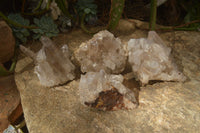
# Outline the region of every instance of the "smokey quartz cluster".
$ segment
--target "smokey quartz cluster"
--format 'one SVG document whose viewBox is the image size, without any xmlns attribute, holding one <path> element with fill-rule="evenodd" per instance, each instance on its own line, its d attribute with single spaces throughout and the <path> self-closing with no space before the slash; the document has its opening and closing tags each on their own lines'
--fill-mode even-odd
<svg viewBox="0 0 200 133">
<path fill-rule="evenodd" d="M 85 105 L 102 110 L 132 109 L 138 106 L 138 95 L 135 95 L 133 91 L 135 88 L 129 79 L 130 75 L 122 76 L 120 73 L 124 70 L 127 59 L 127 52 L 128 54 L 128 61 L 132 67 L 133 74 L 139 79 L 142 84 L 147 84 L 151 80 L 176 81 L 183 81 L 187 78 L 180 72 L 175 64 L 172 60 L 171 54 L 171 49 L 167 47 L 159 36 L 155 32 L 151 31 L 149 33 L 148 38 L 130 39 L 127 47 L 121 43 L 120 39 L 115 38 L 113 34 L 105 30 L 94 35 L 93 38 L 86 42 L 81 44 L 79 48 L 74 52 L 76 59 L 80 62 L 81 71 L 86 74 L 81 75 L 79 86 L 79 90 L 80 100 L 83 105 Z M 74 73 L 75 67 L 70 60 L 70 54 L 67 45 L 65 45 L 60 49 L 56 47 L 50 39 L 46 37 L 42 37 L 41 40 L 43 46 L 38 53 L 34 53 L 21 45 L 21 50 L 34 59 L 35 64 L 35 68 L 34 70 L 43 86 L 53 86 L 65 83 L 66 82 L 75 78 Z"/>
<path fill-rule="evenodd" d="M 113 34 L 105 30 L 103 31 L 101 31 L 94 35 L 93 38 L 86 42 L 81 44 L 78 50 L 76 52 L 75 50 L 75 55 L 76 59 L 80 62 L 82 72 L 92 72 L 90 71 L 98 72 L 102 69 L 103 69 L 108 73 L 119 73 L 123 71 L 125 67 L 126 62 L 126 58 L 125 51 L 122 44 L 120 39 L 116 38 L 115 38 Z"/>
<path fill-rule="evenodd" d="M 168 47 L 164 45 L 164 43 L 160 37 L 154 31 L 150 31 L 147 38 L 134 39 L 130 39 L 128 43 L 128 51 L 129 55 L 128 60 L 131 65 L 132 65 L 132 69 L 135 74 L 140 81 L 144 84 L 146 84 L 151 80 L 176 81 L 182 81 L 186 80 L 185 76 L 179 71 L 176 65 L 172 60 L 172 58 L 170 54 L 172 50 Z"/>
<path fill-rule="evenodd" d="M 86 105 L 103 110 L 108 110 L 127 109 L 132 109 L 136 107 L 137 106 L 137 102 L 134 94 L 130 89 L 125 87 L 122 83 L 124 79 L 122 75 L 107 74 L 103 69 L 98 72 L 88 72 L 84 75 L 81 75 L 81 77 L 79 85 L 79 93 L 82 104 Z"/>
<path fill-rule="evenodd" d="M 35 66 L 34 72 L 36 73 L 39 79 L 41 84 L 45 86 L 49 87 L 57 85 L 62 84 L 70 80 L 73 80 L 75 77 L 74 73 L 75 67 L 70 60 L 70 56 L 69 52 L 68 47 L 67 45 L 63 45 L 63 46 L 61 49 L 57 48 L 51 39 L 48 38 L 43 36 L 40 41 L 42 42 L 43 46 L 38 53 L 34 53 L 28 49 L 20 45 L 20 49 L 27 55 L 29 56 L 34 60 Z"/>
</svg>

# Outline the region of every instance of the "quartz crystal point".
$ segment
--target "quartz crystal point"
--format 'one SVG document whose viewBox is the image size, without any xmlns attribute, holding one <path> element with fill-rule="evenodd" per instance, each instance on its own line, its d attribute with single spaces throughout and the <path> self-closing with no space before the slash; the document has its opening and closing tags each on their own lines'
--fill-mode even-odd
<svg viewBox="0 0 200 133">
<path fill-rule="evenodd" d="M 47 37 L 41 37 L 41 39 L 40 41 L 42 42 L 43 46 L 40 51 L 36 54 L 31 51 L 28 49 L 22 46 L 20 46 L 20 48 L 24 53 L 33 58 L 35 65 L 34 71 L 37 75 L 39 79 L 41 84 L 45 86 L 49 87 L 65 83 L 66 82 L 75 78 L 74 73 L 75 67 L 72 63 L 69 58 L 70 58 L 69 51 L 67 45 L 65 45 L 60 49 L 57 48 L 51 40 Z"/>
<path fill-rule="evenodd" d="M 108 73 L 115 73 L 117 74 L 123 71 L 125 67 L 126 62 L 126 58 L 125 51 L 122 44 L 120 39 L 116 38 L 115 38 L 113 34 L 105 30 L 103 31 L 101 31 L 93 36 L 93 38 L 86 42 L 81 44 L 79 48 L 75 53 L 75 56 L 81 65 L 81 71 L 84 72 L 92 72 L 90 71 L 98 72 L 102 69 L 103 69 Z"/>
<path fill-rule="evenodd" d="M 100 70 L 100 72 L 89 72 L 84 75 L 81 75 L 81 77 L 79 85 L 79 93 L 81 102 L 83 105 L 87 105 L 102 110 L 108 110 L 127 109 L 132 109 L 136 107 L 137 105 L 136 99 L 134 94 L 131 90 L 127 88 L 122 84 L 123 80 L 123 76 L 121 75 L 116 75 L 106 74 L 104 70 Z"/>
<path fill-rule="evenodd" d="M 166 46 L 160 37 L 154 31 L 150 31 L 148 35 L 148 38 L 134 39 L 130 39 L 128 43 L 128 47 L 129 55 L 128 60 L 132 67 L 133 72 L 135 73 L 137 77 L 143 84 L 147 84 L 149 80 L 153 80 L 174 81 L 182 81 L 186 80 L 185 76 L 179 71 L 176 65 L 172 60 L 172 57 L 170 56 L 171 50 L 170 48 Z"/>
</svg>

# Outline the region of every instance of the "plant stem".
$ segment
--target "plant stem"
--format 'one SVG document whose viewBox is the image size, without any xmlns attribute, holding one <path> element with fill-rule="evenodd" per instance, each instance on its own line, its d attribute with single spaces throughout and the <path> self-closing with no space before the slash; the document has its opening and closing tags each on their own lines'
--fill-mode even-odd
<svg viewBox="0 0 200 133">
<path fill-rule="evenodd" d="M 193 31 L 197 30 L 197 28 L 191 27 L 192 28 L 184 27 L 176 27 L 178 28 L 174 27 L 164 27 L 157 30 L 173 31 L 173 30 L 182 31 Z"/>
<path fill-rule="evenodd" d="M 150 30 L 153 30 L 154 32 L 156 23 L 157 9 L 157 0 L 151 0 L 151 8 L 150 21 L 150 25 L 149 26 Z"/>
<path fill-rule="evenodd" d="M 172 27 L 164 27 L 157 30 L 180 30 L 193 31 L 198 29 L 195 27 L 185 27 L 188 26 L 191 24 L 198 23 L 200 22 L 200 20 L 195 20 L 187 23 Z"/>
<path fill-rule="evenodd" d="M 13 73 L 16 65 L 17 59 L 16 48 L 15 46 L 14 56 L 12 60 L 12 63 L 8 71 L 7 69 L 3 66 L 4 65 L 0 63 L 0 76 L 6 76 Z"/>
<path fill-rule="evenodd" d="M 39 12 L 29 13 L 21 13 L 24 15 L 32 16 L 37 15 L 41 15 L 45 13 L 49 10 L 51 2 L 51 0 L 48 0 L 48 2 L 45 8 L 44 10 L 43 8 L 43 10 Z"/>
<path fill-rule="evenodd" d="M 123 11 L 125 0 L 111 0 L 111 5 L 110 14 L 110 18 L 108 26 L 108 30 L 112 31 L 113 30 L 117 27 L 118 24 L 120 19 L 123 12 Z"/>
<path fill-rule="evenodd" d="M 200 18 L 199 20 L 195 20 L 181 25 L 173 27 L 176 28 L 181 28 L 189 25 L 195 23 L 199 23 L 200 22 Z"/>
<path fill-rule="evenodd" d="M 63 14 L 67 16 L 68 18 L 73 19 L 73 18 L 69 12 L 68 9 L 67 4 L 68 4 L 66 0 L 55 0 L 55 1 L 60 9 L 63 13 Z"/>
<path fill-rule="evenodd" d="M 44 0 L 40 0 L 36 8 L 32 10 L 34 11 L 33 12 L 37 11 L 40 7 L 43 1 Z"/>
<path fill-rule="evenodd" d="M 16 126 L 17 129 L 20 129 L 26 125 L 25 121 L 24 119 L 21 123 Z"/>
<path fill-rule="evenodd" d="M 14 70 L 16 65 L 17 59 L 16 58 L 16 54 L 15 56 L 12 63 L 10 68 L 9 71 L 11 74 Z"/>
<path fill-rule="evenodd" d="M 9 19 L 0 11 L 0 17 L 1 17 L 8 23 L 17 27 L 19 27 L 29 29 L 34 29 L 38 27 L 33 26 L 28 26 L 22 25 Z"/>
<path fill-rule="evenodd" d="M 23 0 L 21 11 L 21 13 L 24 13 L 24 11 L 26 0 Z"/>
</svg>

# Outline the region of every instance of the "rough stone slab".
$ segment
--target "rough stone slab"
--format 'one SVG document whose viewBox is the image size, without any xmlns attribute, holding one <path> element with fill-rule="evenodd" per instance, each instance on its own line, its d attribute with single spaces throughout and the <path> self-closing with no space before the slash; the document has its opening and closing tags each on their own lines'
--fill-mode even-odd
<svg viewBox="0 0 200 133">
<path fill-rule="evenodd" d="M 45 132 L 52 133 L 117 133 L 143 133 L 160 132 L 164 133 L 170 132 L 177 133 L 181 132 L 186 133 L 191 133 L 200 131 L 200 77 L 200 54 L 199 50 L 200 44 L 200 34 L 197 32 L 169 32 L 160 35 L 164 40 L 168 46 L 172 47 L 175 60 L 179 67 L 182 67 L 183 73 L 187 76 L 188 80 L 184 83 L 172 82 L 168 82 L 158 83 L 141 88 L 139 99 L 140 104 L 137 109 L 129 111 L 123 110 L 102 112 L 104 111 L 98 111 L 84 106 L 80 103 L 78 93 L 78 79 L 71 82 L 63 86 L 52 88 L 48 88 L 41 86 L 37 77 L 33 72 L 33 67 L 28 66 L 15 75 L 16 84 L 20 92 L 25 117 L 28 129 L 30 133 L 41 133 Z M 145 37 L 145 32 L 141 31 L 137 31 L 131 35 L 119 38 L 123 41 L 133 37 Z M 74 46 L 74 41 L 71 39 L 70 42 L 69 47 Z M 83 36 L 79 31 L 78 36 Z M 75 33 L 74 40 L 77 40 L 76 35 Z"/>
<path fill-rule="evenodd" d="M 12 114 L 20 103 L 20 96 L 18 91 L 17 88 L 16 83 L 15 85 L 14 75 L 7 75 L 9 76 L 4 76 L 0 77 L 0 132 L 2 133 L 8 126 L 12 121 L 10 120 L 14 120 L 9 118 L 13 118 L 16 119 L 13 117 L 11 117 Z M 17 115 L 14 117 L 18 117 Z"/>
<path fill-rule="evenodd" d="M 140 105 L 137 109 L 130 111 L 106 111 L 108 112 L 99 111 L 84 106 L 80 103 L 78 93 L 78 81 L 73 81 L 64 86 L 52 88 L 46 88 L 40 85 L 36 75 L 35 75 L 32 70 L 23 72 L 21 75 L 16 75 L 16 82 L 21 94 L 22 103 L 27 125 L 30 133 L 40 133 L 46 132 L 53 133 L 57 132 L 62 133 L 66 132 L 69 133 L 86 133 L 90 132 L 107 133 L 121 133 L 144 132 L 194 132 L 199 130 L 200 118 L 200 92 L 198 86 L 200 86 L 199 82 L 193 83 L 189 82 L 185 84 L 177 83 L 162 83 L 142 88 L 140 94 Z"/>
</svg>

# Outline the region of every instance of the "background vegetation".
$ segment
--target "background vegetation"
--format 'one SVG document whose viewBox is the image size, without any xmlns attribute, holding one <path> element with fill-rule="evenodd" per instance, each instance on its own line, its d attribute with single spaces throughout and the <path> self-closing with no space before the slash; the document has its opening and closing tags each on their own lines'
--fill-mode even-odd
<svg viewBox="0 0 200 133">
<path fill-rule="evenodd" d="M 163 4 L 156 8 L 156 4 L 156 0 L 151 1 L 155 3 L 148 6 L 151 0 L 0 0 L 0 19 L 4 19 L 10 26 L 16 39 L 16 45 L 25 44 L 27 40 L 35 39 L 39 39 L 43 35 L 50 37 L 54 37 L 60 32 L 64 32 L 72 30 L 74 28 L 79 27 L 89 34 L 97 32 L 88 30 L 88 27 L 95 26 L 100 26 L 105 27 L 112 32 L 117 26 L 120 18 L 129 19 L 136 19 L 150 22 L 152 24 L 150 26 L 151 30 L 155 30 L 155 21 L 159 24 L 167 26 L 164 30 L 189 30 L 200 31 L 200 0 L 168 0 Z M 154 6 L 154 10 L 151 14 L 155 17 L 150 16 L 150 11 Z M 0 68 L 2 71 L 4 68 Z M 156 13 L 156 9 L 157 9 L 157 15 Z"/>
</svg>

